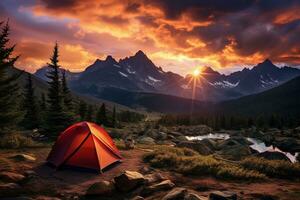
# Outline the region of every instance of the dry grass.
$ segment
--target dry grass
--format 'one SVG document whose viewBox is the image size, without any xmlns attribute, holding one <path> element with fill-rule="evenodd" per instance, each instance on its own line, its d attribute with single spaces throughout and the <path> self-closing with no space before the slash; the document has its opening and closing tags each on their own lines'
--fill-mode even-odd
<svg viewBox="0 0 300 200">
<path fill-rule="evenodd" d="M 218 178 L 223 179 L 246 180 L 259 180 L 266 179 L 265 175 L 257 171 L 247 169 L 235 164 L 229 163 L 222 161 L 217 160 L 211 156 L 203 156 L 192 150 L 184 148 L 162 147 L 154 151 L 145 155 L 144 161 L 149 163 L 152 167 L 168 169 L 169 170 L 173 170 L 180 173 L 188 175 L 205 176 L 209 175 Z"/>
<path fill-rule="evenodd" d="M 4 135 L 0 141 L 0 148 L 11 149 L 23 148 L 34 147 L 42 147 L 43 145 L 38 143 L 34 141 L 29 137 L 27 137 L 21 134 L 17 133 L 12 133 L 14 134 L 8 134 Z"/>
<path fill-rule="evenodd" d="M 300 164 L 298 163 L 291 163 L 287 161 L 276 160 L 267 160 L 262 158 L 252 157 L 251 158 L 247 158 L 242 161 L 241 164 L 244 168 L 257 171 L 265 174 L 270 177 L 293 179 L 300 178 Z"/>
</svg>

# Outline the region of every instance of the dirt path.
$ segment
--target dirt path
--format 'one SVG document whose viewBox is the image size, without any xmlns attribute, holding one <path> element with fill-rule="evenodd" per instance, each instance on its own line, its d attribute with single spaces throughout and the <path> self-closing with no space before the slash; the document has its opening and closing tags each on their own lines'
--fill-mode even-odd
<svg viewBox="0 0 300 200">
<path fill-rule="evenodd" d="M 144 165 L 142 162 L 141 158 L 145 151 L 139 149 L 128 151 L 122 151 L 121 153 L 124 158 L 123 162 L 117 164 L 106 170 L 103 174 L 99 174 L 92 172 L 90 172 L 66 169 L 57 171 L 45 164 L 45 160 L 51 148 L 43 148 L 41 149 L 30 149 L 14 151 L 15 150 L 3 151 L 0 152 L 0 157 L 4 157 L 8 158 L 18 153 L 22 153 L 34 155 L 38 159 L 34 162 L 17 162 L 14 167 L 16 169 L 26 170 L 31 168 L 42 178 L 38 184 L 42 187 L 43 186 L 48 185 L 54 186 L 58 189 L 63 193 L 66 193 L 82 195 L 90 185 L 100 180 L 111 180 L 111 179 L 125 170 L 139 171 Z"/>
</svg>

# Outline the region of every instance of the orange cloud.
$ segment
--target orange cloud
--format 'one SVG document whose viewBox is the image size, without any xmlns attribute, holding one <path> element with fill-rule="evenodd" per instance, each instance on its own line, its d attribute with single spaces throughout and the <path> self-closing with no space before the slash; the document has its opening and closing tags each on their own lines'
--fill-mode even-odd
<svg viewBox="0 0 300 200">
<path fill-rule="evenodd" d="M 19 68 L 23 68 L 30 72 L 35 72 L 39 68 L 46 65 L 49 61 L 50 56 L 51 57 L 54 44 L 31 41 L 22 41 L 16 48 L 15 54 L 20 56 L 20 57 L 16 64 Z M 89 52 L 79 45 L 61 44 L 59 46 L 59 56 L 60 66 L 64 68 L 69 69 L 72 71 L 82 71 L 82 66 L 87 66 L 91 64 L 97 57 L 97 56 Z"/>
<path fill-rule="evenodd" d="M 268 57 L 277 62 L 295 63 L 299 62 L 299 49 L 300 41 L 298 36 L 300 32 L 299 21 L 299 4 L 287 0 L 285 4 L 279 6 L 273 3 L 252 0 L 246 1 L 229 1 L 225 3 L 221 1 L 192 1 L 170 0 L 161 1 L 157 0 L 126 0 L 122 1 L 114 0 L 101 1 L 97 0 L 82 1 L 78 0 L 39 0 L 33 4 L 20 5 L 15 12 L 11 12 L 13 28 L 17 32 L 12 39 L 18 44 L 16 53 L 23 55 L 16 65 L 32 71 L 48 62 L 55 40 L 60 41 L 61 55 L 61 64 L 65 67 L 74 71 L 82 70 L 98 57 L 102 57 L 107 54 L 112 54 L 116 59 L 131 55 L 140 49 L 146 52 L 155 63 L 165 69 L 185 74 L 197 65 L 207 65 L 220 69 L 245 64 L 249 65 L 257 63 Z"/>
</svg>

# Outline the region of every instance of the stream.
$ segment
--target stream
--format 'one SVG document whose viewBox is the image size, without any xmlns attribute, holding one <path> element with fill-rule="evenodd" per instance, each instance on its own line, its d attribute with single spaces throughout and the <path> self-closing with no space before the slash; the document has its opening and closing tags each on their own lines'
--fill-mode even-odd
<svg viewBox="0 0 300 200">
<path fill-rule="evenodd" d="M 286 152 L 282 151 L 278 148 L 272 145 L 268 146 L 262 141 L 258 139 L 254 138 L 245 138 L 252 143 L 253 143 L 250 147 L 255 150 L 261 153 L 264 152 L 280 152 L 286 155 L 290 160 L 290 161 L 294 163 L 298 161 L 297 160 L 296 158 L 299 153 L 295 153 L 294 155 L 289 152 Z M 213 139 L 221 139 L 225 140 L 230 138 L 230 135 L 225 133 L 216 133 L 214 134 L 210 133 L 210 134 L 198 136 L 187 136 L 185 137 L 189 140 L 194 140 Z"/>
</svg>

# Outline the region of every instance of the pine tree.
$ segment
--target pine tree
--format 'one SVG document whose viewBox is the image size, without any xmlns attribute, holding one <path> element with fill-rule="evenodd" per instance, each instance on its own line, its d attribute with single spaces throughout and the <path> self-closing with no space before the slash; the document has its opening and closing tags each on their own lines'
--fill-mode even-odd
<svg viewBox="0 0 300 200">
<path fill-rule="evenodd" d="M 66 76 L 66 72 L 64 69 L 62 72 L 62 90 L 64 105 L 69 111 L 73 111 L 73 103 L 71 93 L 67 85 Z"/>
<path fill-rule="evenodd" d="M 58 58 L 59 56 L 58 47 L 57 43 L 56 43 L 54 48 L 52 57 L 50 58 L 50 62 L 47 66 L 51 69 L 46 75 L 49 80 L 48 82 L 49 86 L 48 91 L 48 98 L 47 98 L 49 106 L 48 107 L 46 115 L 45 126 L 46 134 L 50 135 L 53 139 L 54 138 L 62 131 L 68 126 L 74 122 L 69 114 L 70 113 L 65 112 L 63 105 L 62 85 L 60 80 L 59 71 L 59 62 Z"/>
<path fill-rule="evenodd" d="M 89 105 L 87 110 L 85 120 L 88 121 L 92 122 L 93 121 L 94 109 L 92 105 Z"/>
<path fill-rule="evenodd" d="M 101 125 L 107 125 L 107 120 L 106 111 L 106 107 L 104 103 L 103 103 L 99 109 L 96 116 L 96 122 Z"/>
<path fill-rule="evenodd" d="M 38 110 L 37 105 L 34 93 L 34 89 L 33 87 L 31 74 L 28 74 L 27 83 L 25 86 L 24 91 L 24 99 L 23 106 L 25 113 L 24 118 L 22 123 L 25 128 L 30 129 L 38 128 L 40 124 L 39 125 L 39 121 Z"/>
<path fill-rule="evenodd" d="M 112 118 L 112 127 L 114 127 L 115 128 L 117 123 L 116 114 L 116 108 L 114 105 L 113 109 Z"/>
<path fill-rule="evenodd" d="M 42 111 L 45 111 L 47 108 L 46 102 L 46 98 L 44 93 L 42 93 L 41 96 L 40 103 L 40 107 Z"/>
<path fill-rule="evenodd" d="M 87 111 L 87 104 L 83 101 L 81 101 L 79 102 L 78 113 L 80 117 L 80 120 L 83 121 L 86 119 Z"/>
<path fill-rule="evenodd" d="M 11 76 L 7 76 L 7 71 L 12 68 L 14 64 L 17 60 L 19 56 L 11 57 L 15 47 L 15 45 L 8 47 L 9 41 L 9 27 L 8 22 L 3 26 L 4 22 L 0 22 L 1 31 L 0 34 L 0 134 L 8 133 L 12 131 L 12 129 L 16 127 L 21 118 L 21 113 L 18 109 L 18 90 L 19 88 L 16 81 L 21 74 Z"/>
</svg>

